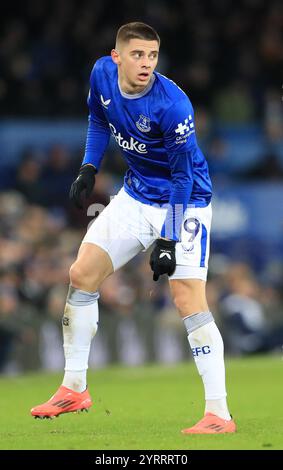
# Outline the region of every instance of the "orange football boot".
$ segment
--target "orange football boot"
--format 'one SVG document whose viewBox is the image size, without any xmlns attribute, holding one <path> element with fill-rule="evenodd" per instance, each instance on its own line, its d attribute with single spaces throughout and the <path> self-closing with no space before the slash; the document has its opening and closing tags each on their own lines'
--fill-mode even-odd
<svg viewBox="0 0 283 470">
<path fill-rule="evenodd" d="M 71 412 L 88 411 L 92 404 L 92 401 L 89 393 L 87 388 L 83 393 L 76 392 L 62 385 L 54 395 L 45 403 L 37 406 L 31 409 L 31 415 L 37 418 L 52 418 L 57 417 L 61 414 Z"/>
<path fill-rule="evenodd" d="M 193 427 L 185 429 L 181 431 L 184 434 L 211 434 L 230 433 L 234 433 L 236 430 L 236 425 L 232 418 L 228 421 L 221 418 L 211 413 L 207 412 L 203 418 L 196 424 Z"/>
</svg>

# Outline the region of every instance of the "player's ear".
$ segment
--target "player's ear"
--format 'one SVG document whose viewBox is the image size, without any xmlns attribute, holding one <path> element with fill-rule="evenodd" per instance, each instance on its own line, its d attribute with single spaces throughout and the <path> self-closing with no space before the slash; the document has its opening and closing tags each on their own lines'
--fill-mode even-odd
<svg viewBox="0 0 283 470">
<path fill-rule="evenodd" d="M 120 59 L 120 55 L 118 51 L 116 49 L 112 49 L 111 51 L 111 55 L 112 59 L 115 64 L 120 65 L 121 61 Z"/>
</svg>

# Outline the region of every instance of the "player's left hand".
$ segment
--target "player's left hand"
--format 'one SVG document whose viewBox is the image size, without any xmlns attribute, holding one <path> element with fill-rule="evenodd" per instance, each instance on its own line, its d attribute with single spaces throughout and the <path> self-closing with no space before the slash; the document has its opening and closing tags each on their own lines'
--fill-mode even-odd
<svg viewBox="0 0 283 470">
<path fill-rule="evenodd" d="M 153 280 L 156 281 L 158 280 L 160 275 L 164 274 L 168 274 L 170 277 L 174 273 L 176 266 L 175 249 L 176 241 L 172 240 L 168 240 L 160 238 L 156 240 L 155 246 L 151 254 L 150 259 L 150 265 L 153 272 Z"/>
</svg>

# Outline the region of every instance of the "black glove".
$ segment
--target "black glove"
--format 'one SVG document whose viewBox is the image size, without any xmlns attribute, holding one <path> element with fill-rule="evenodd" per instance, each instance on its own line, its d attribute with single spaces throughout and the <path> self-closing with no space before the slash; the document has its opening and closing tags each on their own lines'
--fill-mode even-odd
<svg viewBox="0 0 283 470">
<path fill-rule="evenodd" d="M 94 166 L 90 165 L 85 165 L 80 168 L 79 174 L 75 181 L 72 183 L 69 195 L 70 200 L 74 203 L 77 208 L 82 209 L 83 207 L 81 197 L 82 190 L 86 190 L 85 195 L 87 199 L 90 196 L 94 186 L 95 182 L 95 176 L 96 170 Z"/>
<path fill-rule="evenodd" d="M 150 265 L 153 272 L 153 280 L 157 281 L 160 275 L 164 274 L 168 274 L 170 277 L 174 273 L 176 266 L 175 249 L 176 241 L 172 240 L 167 240 L 158 238 L 156 242 L 155 246 L 151 254 L 150 259 Z"/>
</svg>

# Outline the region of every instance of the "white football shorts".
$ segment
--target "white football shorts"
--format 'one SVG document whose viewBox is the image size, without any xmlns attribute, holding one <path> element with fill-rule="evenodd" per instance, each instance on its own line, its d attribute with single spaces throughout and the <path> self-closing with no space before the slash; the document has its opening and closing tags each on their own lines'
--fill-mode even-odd
<svg viewBox="0 0 283 470">
<path fill-rule="evenodd" d="M 118 193 L 101 212 L 96 219 L 89 224 L 87 232 L 82 243 L 94 243 L 106 251 L 110 257 L 115 271 L 124 265 L 140 252 L 148 249 L 160 235 L 162 227 L 166 217 L 167 209 L 157 206 L 144 204 L 128 195 L 123 187 Z M 212 213 L 211 204 L 205 207 L 188 207 L 184 216 L 181 233 L 181 240 L 176 245 L 176 270 L 170 279 L 199 279 L 206 280 L 207 276 L 210 242 L 210 233 Z M 88 209 L 88 216 L 93 209 L 93 214 L 101 208 L 95 204 Z"/>
</svg>

